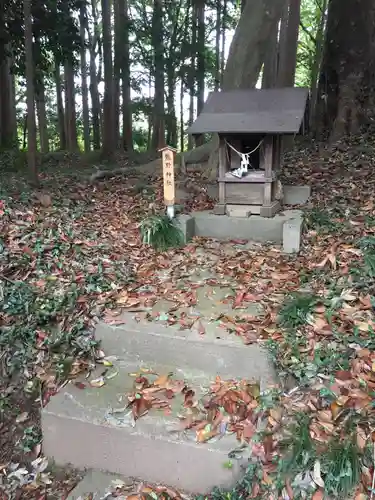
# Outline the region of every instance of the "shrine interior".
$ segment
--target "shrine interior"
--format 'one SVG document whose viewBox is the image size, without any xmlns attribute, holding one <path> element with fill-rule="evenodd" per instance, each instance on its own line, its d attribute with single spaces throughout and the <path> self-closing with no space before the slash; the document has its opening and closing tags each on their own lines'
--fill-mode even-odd
<svg viewBox="0 0 375 500">
<path fill-rule="evenodd" d="M 266 134 L 230 134 L 225 136 L 227 147 L 227 153 L 229 156 L 230 171 L 239 168 L 241 164 L 241 156 L 235 152 L 233 148 L 239 152 L 245 154 L 253 151 L 249 158 L 249 163 L 248 170 L 260 170 L 260 156 L 262 148 L 260 144 Z"/>
</svg>

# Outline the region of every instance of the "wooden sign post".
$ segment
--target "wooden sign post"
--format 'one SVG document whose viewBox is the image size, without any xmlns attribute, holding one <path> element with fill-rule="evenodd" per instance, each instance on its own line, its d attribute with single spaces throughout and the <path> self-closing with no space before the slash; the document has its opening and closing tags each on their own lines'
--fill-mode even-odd
<svg viewBox="0 0 375 500">
<path fill-rule="evenodd" d="M 169 146 L 165 146 L 165 147 L 158 150 L 163 153 L 162 154 L 163 179 L 164 191 L 164 202 L 166 206 L 167 210 L 167 215 L 173 220 L 175 213 L 174 207 L 175 201 L 175 191 L 174 168 L 174 156 L 177 150 Z"/>
</svg>

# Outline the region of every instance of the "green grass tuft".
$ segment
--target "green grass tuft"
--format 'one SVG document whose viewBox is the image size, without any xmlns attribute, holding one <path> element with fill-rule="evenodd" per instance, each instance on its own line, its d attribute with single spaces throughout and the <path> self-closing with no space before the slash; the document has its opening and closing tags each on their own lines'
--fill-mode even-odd
<svg viewBox="0 0 375 500">
<path fill-rule="evenodd" d="M 326 491 L 330 498 L 334 497 L 343 498 L 349 498 L 350 494 L 360 481 L 361 469 L 361 456 L 353 436 L 348 439 L 336 439 L 330 444 L 328 452 L 322 459 L 322 472 L 324 476 L 325 486 Z"/>
<path fill-rule="evenodd" d="M 142 221 L 140 228 L 143 244 L 151 245 L 156 251 L 165 251 L 171 248 L 178 248 L 184 245 L 184 237 L 182 232 L 168 216 L 153 215 Z"/>
<path fill-rule="evenodd" d="M 295 421 L 288 430 L 287 435 L 280 444 L 280 447 L 283 452 L 284 456 L 283 460 L 280 463 L 280 470 L 282 474 L 297 474 L 311 469 L 314 463 L 316 456 L 315 446 L 310 435 L 310 415 L 303 413 L 295 415 Z"/>
<path fill-rule="evenodd" d="M 319 298 L 314 295 L 308 294 L 296 294 L 287 298 L 281 308 L 279 315 L 279 324 L 286 328 L 296 328 L 304 325 L 307 321 L 308 315 L 312 313 L 319 300 Z"/>
</svg>

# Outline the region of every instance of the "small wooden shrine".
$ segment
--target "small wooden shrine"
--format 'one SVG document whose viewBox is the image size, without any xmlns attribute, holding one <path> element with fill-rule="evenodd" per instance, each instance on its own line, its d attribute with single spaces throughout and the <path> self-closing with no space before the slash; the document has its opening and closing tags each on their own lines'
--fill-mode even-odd
<svg viewBox="0 0 375 500">
<path fill-rule="evenodd" d="M 187 132 L 194 136 L 216 133 L 219 135 L 219 167 L 218 171 L 219 199 L 214 211 L 216 214 L 223 215 L 229 212 L 230 206 L 242 206 L 246 213 L 260 215 L 264 217 L 271 217 L 281 209 L 278 191 L 282 149 L 282 136 L 298 134 L 303 123 L 308 93 L 306 88 L 273 88 L 267 89 L 236 90 L 210 93 L 202 111 Z"/>
</svg>

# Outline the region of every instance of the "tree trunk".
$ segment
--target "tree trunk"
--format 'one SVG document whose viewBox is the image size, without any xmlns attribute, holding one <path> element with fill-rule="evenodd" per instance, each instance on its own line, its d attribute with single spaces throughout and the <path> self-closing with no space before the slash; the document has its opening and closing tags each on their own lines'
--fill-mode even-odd
<svg viewBox="0 0 375 500">
<path fill-rule="evenodd" d="M 221 13 L 222 9 L 221 0 L 216 0 L 216 11 L 215 34 L 215 87 L 214 87 L 217 92 L 220 88 L 220 52 L 221 30 Z"/>
<path fill-rule="evenodd" d="M 188 123 L 189 127 L 193 122 L 195 117 L 195 107 L 194 102 L 196 93 L 195 89 L 196 79 L 196 54 L 195 50 L 197 37 L 196 10 L 196 5 L 193 0 L 192 7 L 192 18 L 193 20 L 191 37 L 190 54 L 190 60 L 191 58 L 190 67 L 188 70 L 188 76 L 189 98 L 189 116 Z M 189 149 L 193 147 L 194 143 L 193 137 L 189 134 L 188 141 L 188 145 Z"/>
<path fill-rule="evenodd" d="M 197 42 L 196 46 L 197 68 L 196 76 L 197 78 L 197 114 L 199 115 L 203 108 L 204 104 L 205 82 L 205 13 L 205 0 L 196 0 L 197 30 Z"/>
<path fill-rule="evenodd" d="M 118 0 L 114 0 L 113 5 L 114 29 L 114 56 L 113 79 L 113 116 L 114 140 L 116 149 L 120 148 L 120 86 L 122 55 L 122 36 L 121 29 L 122 31 L 121 21 L 119 17 L 120 12 L 119 9 L 119 4 Z"/>
<path fill-rule="evenodd" d="M 13 147 L 18 150 L 19 149 L 18 132 L 17 116 L 16 103 L 16 81 L 15 74 L 10 70 L 10 86 L 11 90 L 10 103 L 11 107 L 10 112 L 10 126 L 12 130 L 13 142 Z M 8 61 L 11 68 L 13 63 L 12 64 L 13 57 Z"/>
<path fill-rule="evenodd" d="M 89 112 L 88 96 L 87 73 L 86 48 L 86 44 L 85 37 L 86 32 L 87 20 L 86 5 L 82 4 L 80 8 L 80 27 L 81 49 L 80 53 L 81 71 L 82 100 L 83 126 L 84 150 L 86 153 L 90 151 L 90 135 Z"/>
<path fill-rule="evenodd" d="M 128 0 L 118 0 L 119 6 L 119 14 L 121 38 L 121 62 L 122 94 L 122 138 L 124 151 L 133 151 L 132 120 L 131 97 L 131 82 L 130 59 L 129 30 L 130 26 Z"/>
<path fill-rule="evenodd" d="M 25 63 L 26 69 L 25 73 L 26 77 L 27 113 L 28 113 L 27 120 L 27 141 L 28 145 L 27 152 L 28 167 L 34 184 L 38 186 L 39 182 L 37 169 L 36 156 L 37 143 L 36 134 L 35 105 L 34 99 L 35 95 L 34 82 L 33 42 L 33 24 L 31 10 L 31 0 L 24 0 L 23 3 L 24 16 L 25 32 Z"/>
<path fill-rule="evenodd" d="M 92 36 L 88 28 L 89 45 L 90 47 L 90 91 L 92 111 L 93 142 L 94 150 L 99 150 L 101 147 L 101 121 L 100 100 L 98 88 L 98 81 L 96 61 L 96 48 L 100 34 L 98 33 L 96 6 L 96 1 L 92 0 L 92 14 L 94 22 L 94 35 Z"/>
<path fill-rule="evenodd" d="M 67 142 L 67 147 L 68 151 L 74 152 L 78 150 L 77 131 L 76 117 L 75 98 L 74 71 L 72 61 L 66 60 L 64 66 L 65 94 L 65 127 Z"/>
<path fill-rule="evenodd" d="M 224 74 L 223 85 L 224 90 L 239 88 L 254 88 L 259 78 L 259 73 L 265 59 L 267 52 L 272 48 L 272 33 L 281 16 L 282 10 L 285 4 L 285 0 L 253 0 L 250 2 L 246 2 L 232 41 Z"/>
<path fill-rule="evenodd" d="M 222 39 L 221 46 L 220 67 L 220 87 L 222 87 L 225 67 L 225 59 L 226 35 L 226 31 L 227 25 L 226 27 L 227 7 L 227 0 L 224 0 L 223 4 L 222 17 L 222 30 L 221 35 Z"/>
<path fill-rule="evenodd" d="M 15 107 L 13 89 L 13 78 L 11 72 L 11 60 L 8 53 L 9 49 L 10 48 L 3 45 L 0 49 L 0 99 L 0 149 L 10 149 L 16 146 L 17 132 L 15 120 Z"/>
<path fill-rule="evenodd" d="M 65 126 L 65 117 L 63 101 L 62 94 L 62 86 L 60 70 L 60 66 L 56 61 L 55 66 L 55 81 L 57 100 L 58 124 L 60 144 L 60 150 L 67 150 L 67 144 Z"/>
<path fill-rule="evenodd" d="M 288 25 L 289 15 L 289 10 L 290 0 L 286 0 L 282 13 L 280 23 L 279 35 L 278 40 L 277 57 L 276 80 L 276 87 L 282 87 L 283 74 L 283 70 L 287 56 L 287 49 L 288 51 L 287 42 Z"/>
<path fill-rule="evenodd" d="M 173 68 L 169 68 L 167 76 L 167 96 L 166 100 L 167 108 L 167 115 L 168 119 L 167 124 L 167 138 L 166 140 L 167 144 L 177 149 L 177 121 L 175 103 L 175 77 Z"/>
<path fill-rule="evenodd" d="M 223 90 L 228 90 L 240 88 L 254 88 L 258 80 L 260 71 L 265 59 L 267 52 L 272 49 L 272 35 L 279 20 L 286 0 L 252 0 L 246 2 L 232 41 L 223 80 Z M 214 180 L 217 176 L 218 156 L 218 138 L 216 136 L 212 146 L 213 147 L 209 162 L 209 177 Z"/>
<path fill-rule="evenodd" d="M 154 105 L 153 133 L 152 140 L 152 148 L 157 149 L 164 146 L 165 142 L 164 131 L 164 57 L 163 34 L 163 0 L 154 0 L 152 27 L 152 37 L 154 56 L 154 78 L 155 82 Z"/>
<path fill-rule="evenodd" d="M 49 153 L 49 140 L 46 110 L 45 90 L 44 81 L 43 75 L 39 75 L 39 80 L 36 85 L 36 92 L 35 96 L 37 113 L 38 119 L 38 123 L 40 143 L 40 151 L 43 153 Z"/>
<path fill-rule="evenodd" d="M 327 29 L 321 78 L 319 84 L 320 112 L 321 126 L 330 136 L 331 141 L 335 141 L 346 135 L 359 133 L 362 127 L 370 124 L 374 117 L 375 69 L 375 6 L 373 0 L 362 0 L 360 8 L 357 0 L 348 0 L 344 3 L 339 0 L 330 0 L 328 11 Z"/>
<path fill-rule="evenodd" d="M 115 147 L 116 135 L 114 128 L 113 113 L 113 78 L 112 55 L 111 30 L 111 21 L 110 0 L 101 0 L 102 10 L 103 38 L 104 77 L 104 83 L 105 85 L 103 107 L 103 152 L 108 158 L 112 155 Z"/>
<path fill-rule="evenodd" d="M 185 137 L 184 122 L 184 87 L 183 80 L 181 80 L 180 93 L 180 151 L 183 152 L 184 150 L 184 141 Z"/>
<path fill-rule="evenodd" d="M 273 88 L 276 86 L 277 72 L 278 46 L 278 25 L 276 25 L 271 35 L 272 45 L 269 51 L 267 52 L 266 57 L 264 62 L 262 80 L 262 88 Z"/>
<path fill-rule="evenodd" d="M 299 31 L 301 0 L 289 0 L 289 7 L 285 38 L 285 49 L 281 55 L 279 70 L 279 87 L 294 87 L 297 57 L 297 51 Z"/>
<path fill-rule="evenodd" d="M 323 46 L 327 15 L 326 15 L 328 0 L 323 0 L 320 20 L 316 36 L 314 56 L 314 59 L 311 71 L 311 82 L 310 86 L 311 92 L 310 96 L 309 119 L 309 131 L 313 131 L 316 118 L 317 107 L 318 85 L 318 79 L 320 72 L 322 62 L 323 50 Z"/>
</svg>

